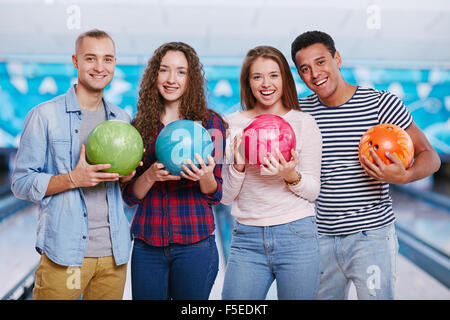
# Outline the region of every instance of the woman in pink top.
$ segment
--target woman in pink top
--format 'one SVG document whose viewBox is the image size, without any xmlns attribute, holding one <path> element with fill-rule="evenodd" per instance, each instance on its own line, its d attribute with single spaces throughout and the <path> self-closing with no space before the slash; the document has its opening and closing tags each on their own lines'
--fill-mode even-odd
<svg viewBox="0 0 450 320">
<path fill-rule="evenodd" d="M 243 63 L 240 79 L 242 111 L 238 111 L 226 117 L 230 127 L 229 141 L 227 145 L 226 156 L 223 172 L 223 191 L 222 204 L 232 204 L 231 212 L 236 221 L 234 229 L 222 293 L 222 299 L 265 299 L 272 282 L 276 279 L 278 299 L 316 299 L 319 282 L 320 264 L 314 202 L 320 192 L 320 174 L 322 141 L 320 132 L 314 119 L 300 110 L 295 84 L 288 64 L 281 51 L 269 46 L 260 46 L 249 51 Z M 296 147 L 291 152 L 291 159 L 286 159 L 277 151 L 278 160 L 271 154 L 267 154 L 263 164 L 259 167 L 246 163 L 239 149 L 243 129 L 257 116 L 263 114 L 272 114 L 280 116 L 291 125 L 296 135 Z"/>
</svg>

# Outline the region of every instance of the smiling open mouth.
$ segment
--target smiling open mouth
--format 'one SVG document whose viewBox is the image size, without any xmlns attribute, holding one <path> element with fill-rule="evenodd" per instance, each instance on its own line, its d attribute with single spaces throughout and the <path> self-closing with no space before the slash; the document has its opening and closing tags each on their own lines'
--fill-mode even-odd
<svg viewBox="0 0 450 320">
<path fill-rule="evenodd" d="M 260 91 L 260 93 L 264 96 L 269 96 L 273 94 L 274 92 L 275 94 L 275 90 L 267 90 L 265 91 Z"/>
<path fill-rule="evenodd" d="M 326 78 L 319 81 L 315 82 L 314 81 L 314 85 L 319 86 L 325 83 L 326 81 L 327 83 L 328 78 Z"/>
<path fill-rule="evenodd" d="M 166 90 L 165 91 L 169 92 L 173 92 L 177 90 L 179 88 L 177 87 L 164 86 L 162 87 Z"/>
<path fill-rule="evenodd" d="M 106 77 L 106 75 L 95 75 L 91 74 L 90 76 L 96 79 L 102 79 Z"/>
</svg>

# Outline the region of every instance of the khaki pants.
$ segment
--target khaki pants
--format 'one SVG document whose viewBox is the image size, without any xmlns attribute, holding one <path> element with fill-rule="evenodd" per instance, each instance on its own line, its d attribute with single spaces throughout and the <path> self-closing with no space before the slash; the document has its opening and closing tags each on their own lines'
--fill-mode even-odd
<svg viewBox="0 0 450 320">
<path fill-rule="evenodd" d="M 33 300 L 73 300 L 77 299 L 82 295 L 82 300 L 122 300 L 126 278 L 126 272 L 127 264 L 116 266 L 113 256 L 94 258 L 84 258 L 83 262 L 81 267 L 70 267 L 59 265 L 53 262 L 43 253 L 35 273 L 36 277 L 33 292 Z"/>
</svg>

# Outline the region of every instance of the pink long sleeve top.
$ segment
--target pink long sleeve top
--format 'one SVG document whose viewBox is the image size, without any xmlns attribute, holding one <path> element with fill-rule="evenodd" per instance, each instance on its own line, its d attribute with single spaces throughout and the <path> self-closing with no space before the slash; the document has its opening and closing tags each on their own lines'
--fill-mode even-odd
<svg viewBox="0 0 450 320">
<path fill-rule="evenodd" d="M 322 138 L 314 118 L 308 114 L 297 110 L 291 110 L 282 117 L 291 125 L 296 135 L 296 150 L 299 160 L 296 170 L 301 173 L 301 182 L 294 186 L 288 186 L 282 177 L 261 174 L 260 169 L 252 165 L 246 165 L 244 172 L 237 171 L 233 165 L 233 155 L 231 148 L 234 137 L 244 129 L 252 120 L 239 111 L 227 116 L 226 120 L 229 125 L 229 131 L 227 139 L 225 159 L 223 167 L 223 194 L 221 202 L 225 204 L 232 204 L 231 213 L 239 223 L 256 226 L 269 226 L 287 223 L 309 216 L 315 216 L 315 208 L 314 201 L 318 197 L 320 189 L 320 176 L 322 145 Z"/>
</svg>

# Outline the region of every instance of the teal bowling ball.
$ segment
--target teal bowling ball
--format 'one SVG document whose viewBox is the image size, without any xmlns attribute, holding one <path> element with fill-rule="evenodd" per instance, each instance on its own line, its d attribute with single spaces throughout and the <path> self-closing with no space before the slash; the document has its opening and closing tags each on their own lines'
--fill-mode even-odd
<svg viewBox="0 0 450 320">
<path fill-rule="evenodd" d="M 161 130 L 157 138 L 155 145 L 155 153 L 157 161 L 164 164 L 165 168 L 173 175 L 181 176 L 180 172 L 184 163 L 189 169 L 191 166 L 186 164 L 186 160 L 189 159 L 200 168 L 200 165 L 194 156 L 197 152 L 208 165 L 207 155 L 212 155 L 214 146 L 209 132 L 199 123 L 189 120 L 178 120 L 170 123 Z"/>
<path fill-rule="evenodd" d="M 86 144 L 86 155 L 87 161 L 91 164 L 111 164 L 110 168 L 103 170 L 104 172 L 117 173 L 121 176 L 125 176 L 135 170 L 142 159 L 144 148 L 142 137 L 139 132 L 130 124 L 124 121 L 116 120 L 107 120 L 99 124 L 92 130 L 88 136 Z"/>
</svg>

